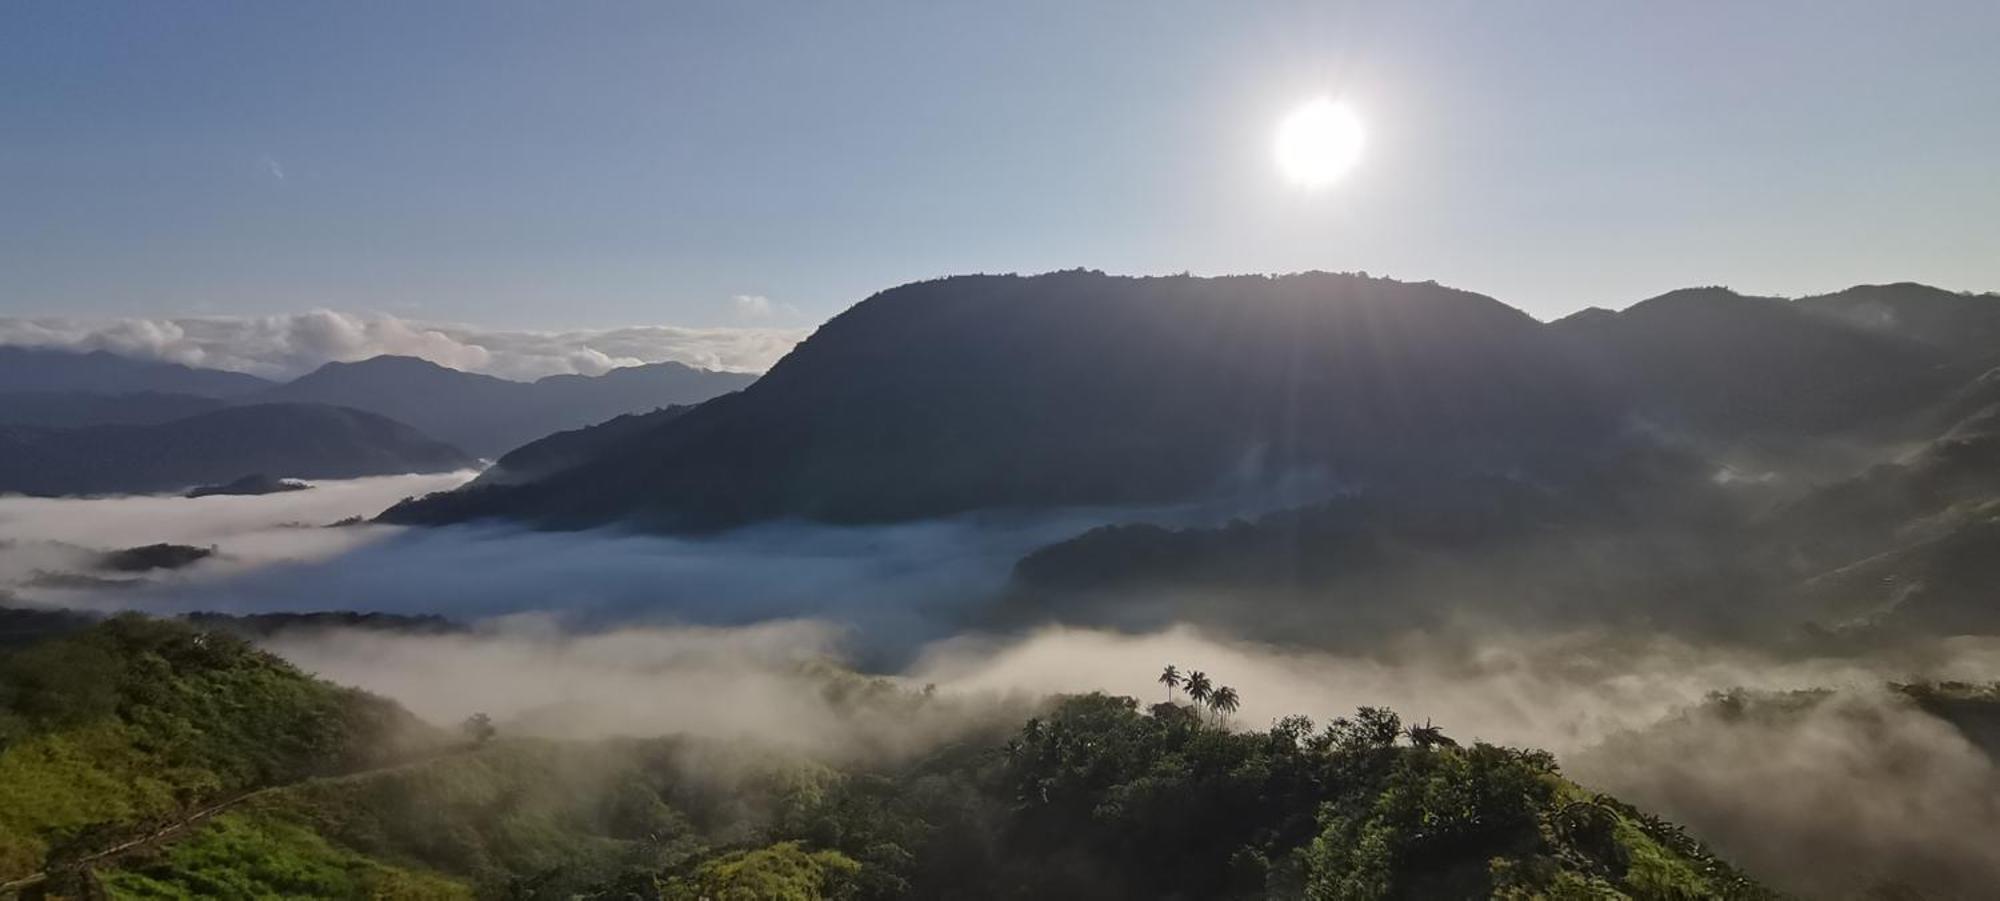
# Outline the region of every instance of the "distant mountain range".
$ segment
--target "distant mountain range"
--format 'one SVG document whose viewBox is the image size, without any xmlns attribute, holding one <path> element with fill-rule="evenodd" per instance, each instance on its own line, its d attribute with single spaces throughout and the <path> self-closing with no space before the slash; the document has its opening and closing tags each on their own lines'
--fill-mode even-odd
<svg viewBox="0 0 2000 901">
<path fill-rule="evenodd" d="M 614 369 L 596 378 L 572 375 L 551 376 L 532 382 L 520 382 L 454 370 L 414 357 L 382 356 L 354 363 L 330 363 L 294 381 L 265 390 L 256 396 L 263 401 L 327 403 L 367 410 L 402 421 L 478 455 L 492 458 L 550 433 L 587 426 L 626 413 L 646 412 L 662 407 L 697 403 L 743 388 L 757 379 L 754 374 L 708 371 L 670 362 Z"/>
<path fill-rule="evenodd" d="M 191 486 L 232 481 L 250 473 L 267 472 L 302 478 L 342 478 L 391 473 L 451 471 L 476 465 L 471 457 L 406 425 L 363 411 L 317 404 L 256 404 L 235 406 L 159 424 L 75 427 L 0 426 L 0 492 L 46 495 L 145 493 L 182 490 Z"/>
<path fill-rule="evenodd" d="M 1712 624 L 1747 617 L 1816 622 L 1829 631 L 1999 627 L 1978 562 L 2000 546 L 2000 299 L 1899 282 L 1786 301 L 1701 287 L 1543 323 L 1488 297 L 1435 285 L 1320 272 L 1281 277 L 1126 278 L 1076 270 L 1037 276 L 967 276 L 910 284 L 874 295 L 829 322 L 761 379 L 661 365 L 520 384 L 394 357 L 328 366 L 284 386 L 224 378 L 220 395 L 136 398 L 107 392 L 185 387 L 200 371 L 79 354 L 0 394 L 0 412 L 37 425 L 10 429 L 41 490 L 71 490 L 82 478 L 56 479 L 69 428 L 94 417 L 130 428 L 176 426 L 272 398 L 366 408 L 501 460 L 468 487 L 395 506 L 384 520 L 431 525 L 492 517 L 563 529 L 615 523 L 669 531 L 712 530 L 787 517 L 833 523 L 896 522 L 989 509 L 1124 508 L 1136 519 L 1031 553 L 1015 571 L 1013 610 L 1090 610 L 1090 599 L 1144 594 L 1171 619 L 1201 618 L 1183 602 L 1204 590 L 1240 609 L 1276 597 L 1254 620 L 1274 628 L 1331 610 L 1352 624 L 1380 612 L 1407 619 L 1476 593 L 1498 614 L 1591 612 Z M 1170 528 L 1145 522 L 1141 509 L 1276 486 L 1295 486 L 1288 509 L 1236 523 Z M 188 482 L 313 473 L 262 461 L 186 478 Z M 0 373 L 47 354 L 0 353 Z"/>
<path fill-rule="evenodd" d="M 101 394 L 75 390 L 50 391 L 0 391 L 0 424 L 28 426 L 75 427 L 98 425 L 133 425 L 156 424 L 220 409 L 229 405 L 229 401 L 215 397 L 190 394 L 163 393 L 152 391 Z"/>
<path fill-rule="evenodd" d="M 96 394 L 128 394 L 137 393 L 182 394 L 220 398 L 245 396 L 274 386 L 272 382 L 247 374 L 189 367 L 179 364 L 128 358 L 103 351 L 76 353 L 63 350 L 12 346 L 0 348 L 0 392 L 70 392 Z"/>
<path fill-rule="evenodd" d="M 246 375 L 122 357 L 103 352 L 79 353 L 27 348 L 0 348 L 0 427 L 12 429 L 19 447 L 51 448 L 68 441 L 87 442 L 104 431 L 61 437 L 54 431 L 109 426 L 161 426 L 240 406 L 334 407 L 374 414 L 408 427 L 426 440 L 451 445 L 475 456 L 492 457 L 545 436 L 621 416 L 696 403 L 750 384 L 755 375 L 709 371 L 668 363 L 621 368 L 597 377 L 564 375 L 524 383 L 453 370 L 415 358 L 384 356 L 353 363 L 330 363 L 294 381 L 281 384 Z M 234 445 L 218 444 L 208 450 L 219 474 L 201 479 L 234 478 L 267 470 L 275 475 L 308 477 L 331 470 L 326 456 L 299 459 L 295 464 L 270 455 L 273 445 L 263 444 L 239 454 Z M 180 489 L 178 468 L 166 483 L 151 477 L 134 480 L 113 471 L 84 477 L 85 460 L 113 458 L 87 453 L 62 477 L 37 480 L 22 476 L 0 485 L 0 489 L 45 492 L 60 484 L 93 485 L 88 490 L 136 490 L 134 484 Z M 367 448 L 344 468 L 360 475 L 405 471 L 369 467 L 402 460 L 407 436 L 397 435 L 398 444 Z M 331 447 L 362 448 L 356 441 L 391 435 L 384 430 L 364 430 Z M 318 416 L 327 423 L 342 421 L 342 414 L 325 411 Z"/>
</svg>

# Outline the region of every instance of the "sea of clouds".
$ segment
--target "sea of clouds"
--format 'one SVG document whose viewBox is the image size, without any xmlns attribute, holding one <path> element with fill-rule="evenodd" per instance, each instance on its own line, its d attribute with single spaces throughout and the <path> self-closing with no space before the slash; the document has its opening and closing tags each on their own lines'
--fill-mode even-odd
<svg viewBox="0 0 2000 901">
<path fill-rule="evenodd" d="M 1131 512 L 1084 511 L 848 528 L 785 522 L 692 539 L 602 531 L 549 533 L 488 526 L 424 529 L 328 523 L 375 513 L 401 497 L 452 487 L 472 473 L 319 482 L 312 490 L 255 497 L 0 498 L 0 586 L 16 603 L 172 613 L 349 610 L 445 614 L 466 628 L 437 635 L 334 627 L 281 632 L 265 640 L 269 648 L 322 677 L 394 697 L 434 723 L 486 711 L 508 731 L 574 737 L 679 733 L 767 741 L 837 758 L 905 759 L 956 737 L 1017 722 L 1048 694 L 1100 690 L 1160 701 L 1159 668 L 1201 669 L 1242 694 L 1235 726 L 1259 729 L 1290 713 L 1325 721 L 1362 705 L 1385 705 L 1457 737 L 1552 749 L 1572 776 L 1686 825 L 1759 875 L 1811 896 L 1891 878 L 1944 891 L 2000 876 L 2000 852 L 1979 837 L 2000 834 L 2000 781 L 1990 751 L 1886 685 L 1894 681 L 2000 679 L 2000 641 L 1989 638 L 1934 639 L 1867 654 L 1811 655 L 1580 626 L 1569 631 L 1431 628 L 1352 647 L 1251 641 L 1214 624 L 1112 629 L 988 619 L 989 606 L 1021 552 Z M 50 580 L 50 573 L 87 573 L 101 551 L 160 541 L 216 547 L 217 555 L 181 570 L 92 581 Z M 827 672 L 852 666 L 938 700 L 920 711 L 855 703 L 828 689 Z M 1833 689 L 1828 701 L 1800 705 L 1781 716 L 1731 717 L 1710 696 L 1737 688 L 1770 693 Z M 1153 511 L 1157 518 L 1213 518 L 1219 511 Z"/>
</svg>

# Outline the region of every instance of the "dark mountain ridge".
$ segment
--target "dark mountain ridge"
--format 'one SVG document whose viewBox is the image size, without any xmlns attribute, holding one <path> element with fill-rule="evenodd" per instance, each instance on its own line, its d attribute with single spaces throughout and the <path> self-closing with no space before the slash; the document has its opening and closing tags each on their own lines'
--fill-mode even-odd
<svg viewBox="0 0 2000 901">
<path fill-rule="evenodd" d="M 410 523 L 509 515 L 560 527 L 629 520 L 657 528 L 713 528 L 788 515 L 840 523 L 910 519 L 988 507 L 1150 503 L 1194 497 L 1242 478 L 1271 478 L 1309 469 L 1337 480 L 1415 478 L 1438 469 L 1541 469 L 1620 437 L 1621 412 L 1582 378 L 1539 322 L 1488 297 L 1436 286 L 1349 275 L 1132 278 L 1073 271 L 1036 276 L 963 276 L 909 285 L 876 294 L 828 322 L 754 385 L 610 447 L 590 462 L 527 485 L 483 486 L 398 507 L 387 518 Z"/>
<path fill-rule="evenodd" d="M 481 456 L 493 457 L 549 434 L 592 424 L 626 413 L 644 412 L 668 405 L 696 403 L 744 387 L 757 378 L 752 374 L 709 371 L 669 362 L 614 369 L 600 376 L 557 375 L 527 383 L 452 369 L 414 357 L 380 356 L 353 363 L 329 363 L 297 379 L 257 395 L 260 401 L 328 403 L 362 409 L 402 421 Z"/>
<path fill-rule="evenodd" d="M 0 347 L 0 391 L 75 392 L 102 394 L 122 394 L 153 392 L 194 395 L 206 397 L 239 397 L 269 388 L 273 383 L 251 375 L 220 370 L 195 368 L 180 364 L 130 358 L 100 350 L 80 353 L 61 349 L 8 346 Z"/>
<path fill-rule="evenodd" d="M 1913 286 L 1862 287 L 1830 297 L 1895 299 L 1901 328 L 1869 327 L 1805 301 L 1746 296 L 1718 287 L 1671 292 L 1618 312 L 1590 311 L 1547 325 L 1476 293 L 1348 275 L 1146 279 L 1070 271 L 1034 277 L 974 276 L 914 284 L 877 294 L 831 321 L 751 388 L 657 423 L 635 417 L 547 442 L 556 465 L 526 468 L 391 509 L 387 520 L 431 524 L 498 516 L 556 528 L 618 523 L 663 530 L 703 530 L 789 517 L 837 523 L 908 520 L 978 509 L 1150 505 L 1228 492 L 1277 475 L 1319 474 L 1324 493 L 1254 520 L 1172 529 L 1129 521 L 1049 546 L 1020 561 L 1000 618 L 1084 623 L 1257 622 L 1264 636 L 1371 635 L 1470 611 L 1506 622 L 1611 622 L 1739 635 L 1797 636 L 1801 623 L 1845 620 L 1858 606 L 1953 629 L 1992 627 L 1971 601 L 1983 569 L 1965 563 L 1992 545 L 1999 376 L 1981 375 L 1976 355 L 1940 345 L 1955 316 L 1973 332 L 1988 300 Z M 1928 591 L 1900 608 L 1880 587 L 1837 576 L 1880 554 Z"/>
<path fill-rule="evenodd" d="M 320 403 L 362 410 L 394 419 L 481 456 L 493 457 L 548 434 L 594 424 L 615 416 L 695 403 L 745 387 L 756 375 L 705 370 L 670 362 L 616 368 L 598 376 L 554 375 L 528 383 L 456 370 L 414 357 L 386 355 L 355 362 L 331 362 L 288 383 L 275 383 L 244 374 L 126 358 L 103 352 L 79 353 L 52 349 L 0 347 L 0 424 L 75 427 L 97 425 L 162 423 L 236 403 Z"/>
<path fill-rule="evenodd" d="M 2000 362 L 2000 295 L 1959 293 L 1910 282 L 1879 285 L 1862 285 L 1829 294 L 1799 298 L 1794 305 L 1818 315 L 1837 319 L 1856 327 L 1921 343 L 1948 354 L 1955 362 L 1988 367 Z"/>
<path fill-rule="evenodd" d="M 104 425 L 68 429 L 0 425 L 0 491 L 39 495 L 138 493 L 181 490 L 193 485 L 225 482 L 256 471 L 301 478 L 341 478 L 414 472 L 441 472 L 470 467 L 476 462 L 457 449 L 392 420 L 358 410 L 316 404 L 261 404 L 232 407 L 155 425 Z"/>
<path fill-rule="evenodd" d="M 0 391 L 0 424 L 59 427 L 77 427 L 95 425 L 133 425 L 154 424 L 220 409 L 230 402 L 219 398 L 199 395 L 155 392 L 109 393 L 64 390 L 60 391 Z"/>
<path fill-rule="evenodd" d="M 586 427 L 554 433 L 521 446 L 499 458 L 477 478 L 481 485 L 519 484 L 543 479 L 590 461 L 623 441 L 633 438 L 677 418 L 693 408 L 689 406 L 671 406 L 646 413 L 629 413 Z"/>
<path fill-rule="evenodd" d="M 1550 323 L 1549 329 L 1562 337 L 1583 366 L 1584 375 L 1622 394 L 1633 411 L 1668 428 L 1721 442 L 1820 437 L 1882 423 L 1932 402 L 1972 374 L 1935 348 L 1901 334 L 1862 327 L 1839 317 L 1817 314 L 1809 305 L 1711 287 L 1679 290 L 1637 303 L 1621 312 L 1590 310 Z"/>
</svg>

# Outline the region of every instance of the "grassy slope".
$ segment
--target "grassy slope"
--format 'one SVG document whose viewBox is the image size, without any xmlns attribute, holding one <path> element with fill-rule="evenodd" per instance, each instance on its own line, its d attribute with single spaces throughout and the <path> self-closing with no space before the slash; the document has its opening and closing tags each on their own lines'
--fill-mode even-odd
<svg viewBox="0 0 2000 901">
<path fill-rule="evenodd" d="M 393 867 L 334 846 L 306 827 L 255 814 L 230 813 L 217 817 L 187 839 L 170 845 L 152 862 L 110 872 L 101 879 L 104 890 L 114 898 L 211 899 L 250 899 L 275 897 L 449 899 L 474 897 L 468 886 L 434 874 Z"/>
<path fill-rule="evenodd" d="M 263 786 L 373 766 L 436 739 L 423 725 L 391 702 L 314 679 L 237 639 L 128 615 L 70 636 L 0 657 L 0 880 L 14 879 L 41 868 L 46 860 L 85 853 L 186 811 Z"/>
<path fill-rule="evenodd" d="M 772 813 L 814 797 L 832 771 L 798 758 L 673 739 L 579 742 L 503 739 L 475 751 L 353 776 L 310 780 L 259 796 L 200 831 L 204 842 L 213 846 L 215 832 L 277 836 L 269 851 L 290 860 L 286 871 L 329 872 L 369 864 L 367 893 L 384 897 L 429 897 L 438 884 L 415 879 L 416 874 L 443 874 L 465 890 L 484 896 L 564 897 L 613 887 L 652 893 L 654 874 L 693 867 L 731 845 L 755 842 Z M 241 862 L 180 844 L 155 857 L 131 859 L 108 882 L 114 886 L 163 885 L 186 889 L 222 879 Z"/>
</svg>

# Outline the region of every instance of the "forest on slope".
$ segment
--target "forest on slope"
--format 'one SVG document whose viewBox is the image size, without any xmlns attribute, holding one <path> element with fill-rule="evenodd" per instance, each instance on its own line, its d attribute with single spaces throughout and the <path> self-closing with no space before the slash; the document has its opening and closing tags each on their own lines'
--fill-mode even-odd
<svg viewBox="0 0 2000 901">
<path fill-rule="evenodd" d="M 1657 898 L 1766 896 L 1767 892 L 1677 827 L 1565 779 L 1547 753 L 1455 741 L 1440 728 L 1370 707 L 1320 726 L 1298 716 L 1262 728 L 1229 729 L 1236 693 L 1190 672 L 1178 700 L 1144 707 L 1132 698 L 1093 694 L 1045 698 L 1025 724 L 985 715 L 922 753 L 833 761 L 777 746 L 677 737 L 573 740 L 497 735 L 482 717 L 455 733 L 421 723 L 391 702 L 319 681 L 227 633 L 127 615 L 0 655 L 0 883 L 34 897 L 99 892 L 114 897 L 442 897 L 839 898 L 1572 896 Z M 913 715 L 950 699 L 845 672 L 826 672 L 821 690 L 844 704 Z"/>
</svg>

